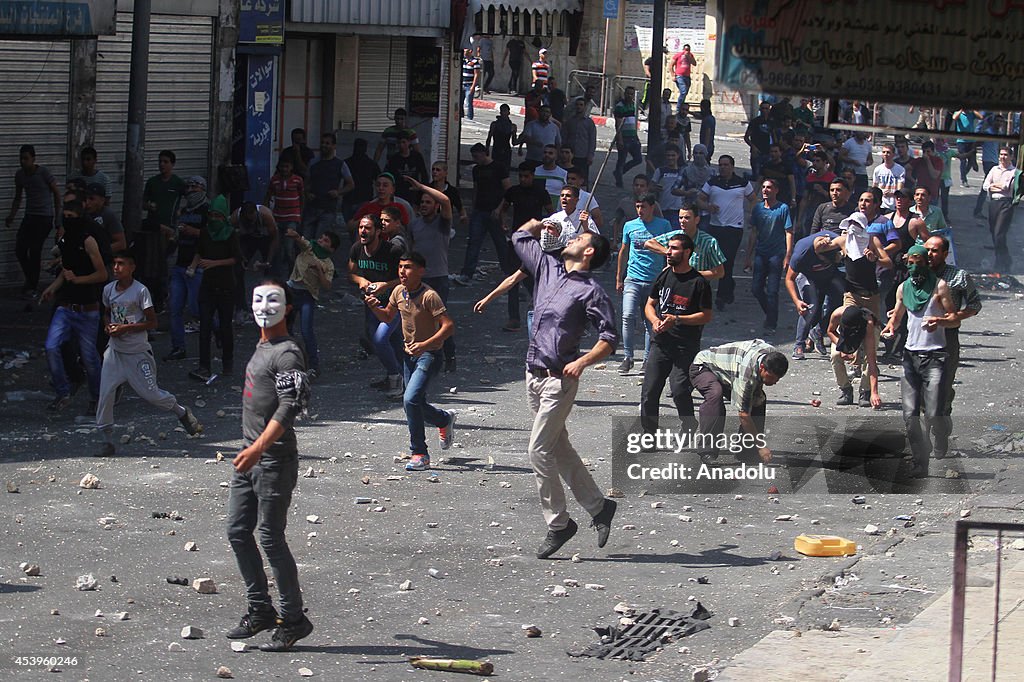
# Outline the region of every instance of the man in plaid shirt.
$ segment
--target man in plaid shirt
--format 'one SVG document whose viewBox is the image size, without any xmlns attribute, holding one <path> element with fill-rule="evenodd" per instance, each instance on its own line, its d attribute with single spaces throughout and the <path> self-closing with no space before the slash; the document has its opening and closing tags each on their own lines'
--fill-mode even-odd
<svg viewBox="0 0 1024 682">
<path fill-rule="evenodd" d="M 762 387 L 775 385 L 788 371 L 788 361 L 785 355 L 761 339 L 730 343 L 704 350 L 696 355 L 689 371 L 690 381 L 703 397 L 704 402 L 699 409 L 699 432 L 706 434 L 722 433 L 725 417 L 724 397 L 731 392 L 731 403 L 736 405 L 742 431 L 755 436 L 763 431 L 763 418 L 766 412 L 766 396 Z M 717 446 L 699 451 L 702 463 L 709 464 L 718 458 Z M 763 462 L 769 462 L 773 454 L 768 447 L 758 447 L 758 454 Z"/>
</svg>

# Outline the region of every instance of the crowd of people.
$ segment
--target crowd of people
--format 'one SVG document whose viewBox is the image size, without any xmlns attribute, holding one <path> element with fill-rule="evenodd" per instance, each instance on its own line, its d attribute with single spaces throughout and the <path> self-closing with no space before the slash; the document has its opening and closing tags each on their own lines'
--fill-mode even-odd
<svg viewBox="0 0 1024 682">
<path fill-rule="evenodd" d="M 236 458 L 229 500 L 229 537 L 247 586 L 248 612 L 227 636 L 241 639 L 275 627 L 268 650 L 285 650 L 313 630 L 302 609 L 296 566 L 283 535 L 297 472 L 298 446 L 293 426 L 322 370 L 315 321 L 319 301 L 339 277 L 346 278 L 365 303 L 360 347 L 379 361 L 383 376 L 371 385 L 403 403 L 409 435 L 409 472 L 432 468 L 425 427 L 436 427 L 441 451 L 454 443 L 456 414 L 428 402 L 430 382 L 441 372 L 456 372 L 456 323 L 446 307 L 451 285 L 469 287 L 488 276 L 477 267 L 488 236 L 503 280 L 473 307 L 480 313 L 502 294 L 508 297 L 508 333 L 522 329 L 519 286 L 530 289 L 525 384 L 533 419 L 528 448 L 547 531 L 537 558 L 549 558 L 576 534 L 561 481 L 591 517 L 599 548 L 607 542 L 617 504 L 603 495 L 569 440 L 566 424 L 584 370 L 612 355 L 622 339 L 619 373 L 629 374 L 637 364 L 637 321 L 644 324 L 640 425 L 648 433 L 659 428 L 659 403 L 667 381 L 681 425 L 708 433 L 722 432 L 729 398 L 745 434 L 762 435 L 769 388 L 810 352 L 829 354 L 841 405 L 882 408 L 878 366 L 883 357 L 902 364 L 901 402 L 912 452 L 911 478 L 927 477 L 930 459 L 947 457 L 961 323 L 982 309 L 970 274 L 958 266 L 947 202 L 952 160 L 970 154 L 940 138 L 923 140 L 916 154 L 906 138 L 880 144 L 880 164 L 873 164 L 876 143 L 858 132 L 841 141 L 817 129 L 806 99 L 797 112 L 787 103 L 763 103 L 745 130 L 752 174 L 742 174 L 729 154 L 713 160 L 715 119 L 706 99 L 692 116 L 684 102 L 666 117 L 660 145 L 641 153 L 635 91 L 628 87 L 615 107 L 616 185 L 632 187 L 607 224 L 590 186 L 597 137 L 583 97 L 555 114 L 552 77 L 542 50 L 531 71 L 542 97 L 520 133 L 503 106 L 485 141 L 471 146 L 473 191 L 468 203 L 448 181 L 445 162 L 428 164 L 401 108 L 370 156 L 367 139 L 355 139 L 351 156 L 340 159 L 334 133 L 321 133 L 318 154 L 308 147 L 304 129 L 293 130 L 261 203 L 210 195 L 204 176 L 177 177 L 173 150 L 159 152 L 159 172 L 144 184 L 145 221 L 127 230 L 107 204 L 111 184 L 88 147 L 63 191 L 29 146 L 22 146 L 8 226 L 25 206 L 17 241 L 26 304 L 54 302 L 45 347 L 55 395 L 48 408 L 61 412 L 84 382 L 103 443 L 97 455 L 116 455 L 113 412 L 126 385 L 148 402 L 175 415 L 189 435 L 203 430 L 196 416 L 157 384 L 157 365 L 148 336 L 166 308 L 171 344 L 164 363 L 198 358 L 188 376 L 204 384 L 235 373 L 235 325 L 256 322 L 261 338 L 246 368 L 242 419 L 244 447 Z M 741 296 L 733 273 L 745 236 L 751 295 L 764 313 L 762 337 L 703 348 L 701 331 Z M 1023 185 L 1008 148 L 1001 148 L 984 181 L 998 272 L 1012 267 L 1005 238 Z M 798 314 L 791 355 L 776 346 L 782 282 Z M 471 67 L 466 102 L 469 106 L 482 71 L 486 92 L 494 69 L 482 45 L 465 57 Z M 457 274 L 448 263 L 456 223 L 468 227 L 466 254 Z M 256 527 L 282 597 L 275 611 L 253 533 Z M 57 227 L 51 282 L 38 295 L 46 238 Z M 611 262 L 622 315 L 595 275 Z M 696 454 L 708 466 L 719 458 L 713 440 Z M 347 239 L 350 245 L 343 272 L 336 272 L 335 257 Z M 598 331 L 590 350 L 580 348 L 587 325 Z M 519 145 L 516 185 L 509 178 L 515 146 Z M 768 463 L 773 451 L 761 443 L 755 455 Z M 692 118 L 700 122 L 699 142 L 691 143 Z M 187 333 L 198 332 L 197 349 L 188 348 Z M 675 73 L 681 91 L 689 86 L 684 74 Z M 215 373 L 213 341 L 221 359 Z M 860 374 L 856 401 L 851 380 Z"/>
</svg>

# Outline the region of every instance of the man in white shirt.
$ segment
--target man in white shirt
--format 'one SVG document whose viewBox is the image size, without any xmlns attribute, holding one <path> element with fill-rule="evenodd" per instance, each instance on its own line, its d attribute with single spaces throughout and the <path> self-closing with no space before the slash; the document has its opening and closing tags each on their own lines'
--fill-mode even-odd
<svg viewBox="0 0 1024 682">
<path fill-rule="evenodd" d="M 872 147 L 871 142 L 867 140 L 865 132 L 857 131 L 844 142 L 839 153 L 839 160 L 853 168 L 856 180 L 855 186 L 851 188 L 858 197 L 868 187 L 867 167 L 873 164 L 873 159 L 871 153 Z"/>
<path fill-rule="evenodd" d="M 698 204 L 701 210 L 706 211 L 710 214 L 710 225 L 707 232 L 718 241 L 726 257 L 724 276 L 719 284 L 716 297 L 716 306 L 718 310 L 724 310 L 726 305 L 734 301 L 735 283 L 732 273 L 735 260 L 743 236 L 746 204 L 751 202 L 754 195 L 754 190 L 750 182 L 734 173 L 735 163 L 733 157 L 723 154 L 719 159 L 719 175 L 711 177 L 701 189 L 698 195 Z"/>
<path fill-rule="evenodd" d="M 998 156 L 998 164 L 989 171 L 983 183 L 983 189 L 989 193 L 989 225 L 995 251 L 995 260 L 994 269 L 1001 273 L 1008 273 L 1013 266 L 1007 243 L 1007 235 L 1012 222 L 1014 209 L 1013 196 L 1013 184 L 1017 171 L 1013 164 L 1011 153 L 1009 147 L 1001 147 Z"/>
<path fill-rule="evenodd" d="M 547 223 L 558 223 L 561 227 L 561 241 L 563 245 L 583 231 L 589 231 L 600 235 L 598 227 L 583 208 L 583 204 L 580 200 L 580 189 L 568 184 L 563 186 L 559 194 L 559 201 L 562 209 L 543 220 Z"/>
<path fill-rule="evenodd" d="M 540 181 L 544 183 L 545 189 L 551 198 L 553 209 L 558 207 L 560 189 L 566 184 L 568 175 L 566 171 L 557 165 L 557 147 L 553 145 L 546 145 L 543 150 L 542 163 L 536 167 L 534 171 L 535 181 Z"/>
<path fill-rule="evenodd" d="M 895 162 L 895 146 L 889 143 L 882 145 L 882 163 L 874 168 L 872 176 L 872 186 L 882 190 L 882 199 L 881 206 L 884 211 L 895 211 L 895 192 L 903 189 L 906 181 L 906 172 L 903 166 Z"/>
</svg>

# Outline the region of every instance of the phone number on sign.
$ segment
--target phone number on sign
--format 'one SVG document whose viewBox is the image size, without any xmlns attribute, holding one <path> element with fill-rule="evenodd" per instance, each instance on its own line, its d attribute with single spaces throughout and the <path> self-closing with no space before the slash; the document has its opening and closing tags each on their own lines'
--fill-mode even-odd
<svg viewBox="0 0 1024 682">
<path fill-rule="evenodd" d="M 79 665 L 80 661 L 79 656 L 56 656 L 34 655 L 18 655 L 9 657 L 9 661 L 15 668 L 46 667 L 74 667 Z"/>
</svg>

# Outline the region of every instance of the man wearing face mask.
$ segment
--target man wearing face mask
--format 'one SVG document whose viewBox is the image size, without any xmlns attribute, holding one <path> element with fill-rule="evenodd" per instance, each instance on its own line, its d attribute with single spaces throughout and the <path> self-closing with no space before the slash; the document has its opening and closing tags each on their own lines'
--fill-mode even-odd
<svg viewBox="0 0 1024 682">
<path fill-rule="evenodd" d="M 205 382 L 211 379 L 211 365 L 210 342 L 213 331 L 213 320 L 215 313 L 218 318 L 218 332 L 222 353 L 222 373 L 229 376 L 233 371 L 233 336 L 232 319 L 236 282 L 234 267 L 242 258 L 238 235 L 228 220 L 229 211 L 228 200 L 221 194 L 211 202 L 206 229 L 199 236 L 196 252 L 186 275 L 193 276 L 201 267 L 204 271 L 199 291 L 200 314 L 199 351 L 199 367 L 188 374 L 191 378 Z"/>
<path fill-rule="evenodd" d="M 295 560 L 286 541 L 285 530 L 292 494 L 298 479 L 298 453 L 293 421 L 308 405 L 310 390 L 303 353 L 294 339 L 288 336 L 286 317 L 291 308 L 289 293 L 281 280 L 266 278 L 253 291 L 252 312 L 260 333 L 259 342 L 246 368 L 242 402 L 242 425 L 244 448 L 233 460 L 234 472 L 230 483 L 227 520 L 228 537 L 246 587 L 247 611 L 237 626 L 225 634 L 230 639 L 244 639 L 275 627 L 271 641 L 260 645 L 260 650 L 273 652 L 286 651 L 313 631 L 313 625 L 305 615 Z M 279 592 L 280 613 L 274 609 L 260 547 L 270 567 Z M 259 547 L 253 535 L 259 527 Z"/>
</svg>

